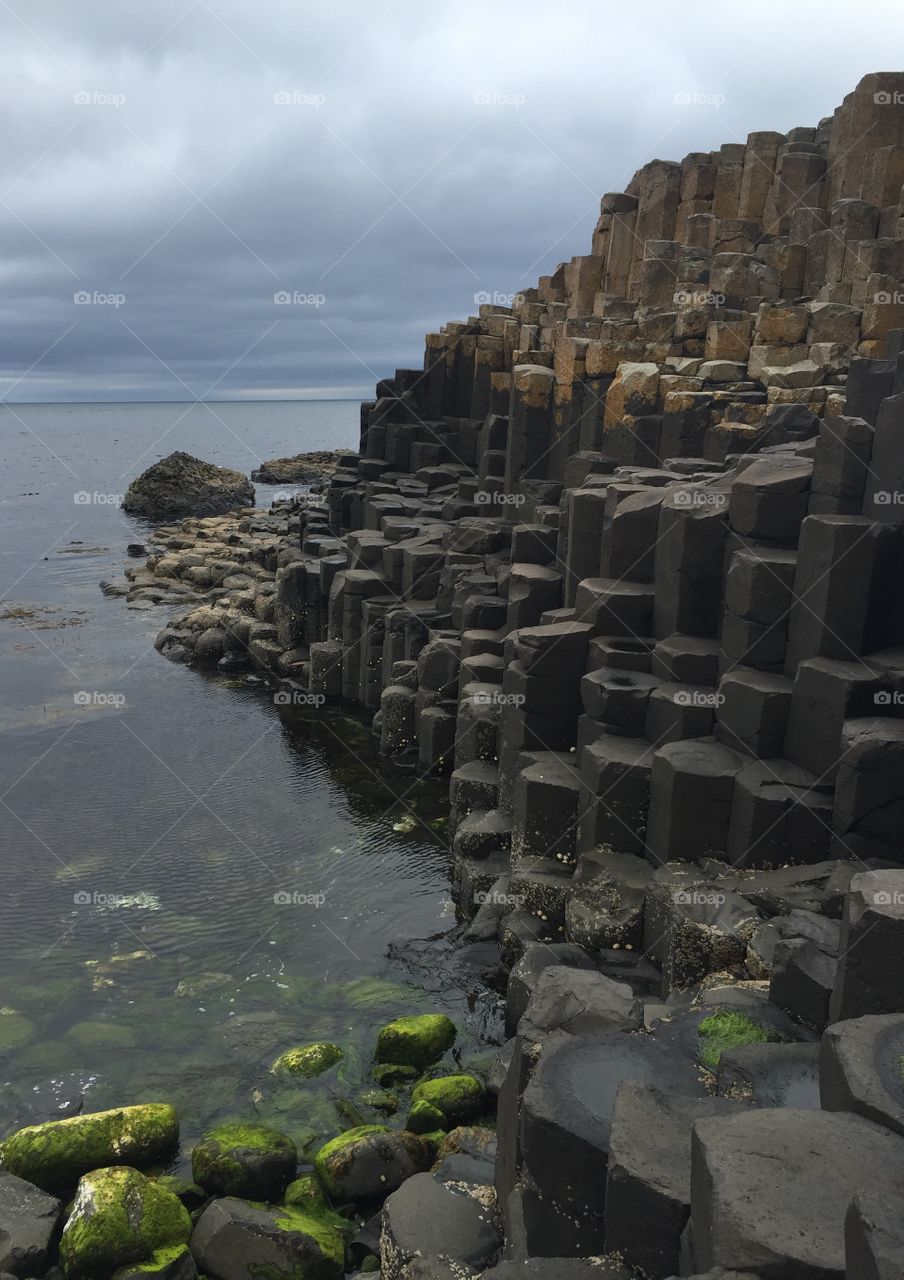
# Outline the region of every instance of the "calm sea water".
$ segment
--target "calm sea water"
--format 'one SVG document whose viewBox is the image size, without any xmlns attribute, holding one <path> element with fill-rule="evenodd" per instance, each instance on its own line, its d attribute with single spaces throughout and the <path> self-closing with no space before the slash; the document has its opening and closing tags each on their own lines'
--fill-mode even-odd
<svg viewBox="0 0 904 1280">
<path fill-rule="evenodd" d="M 446 836 L 428 824 L 445 812 L 445 786 L 386 771 L 364 719 L 336 707 L 317 713 L 277 707 L 263 682 L 205 676 L 168 663 L 151 646 L 169 610 L 136 611 L 98 591 L 99 580 L 122 573 L 128 543 L 145 540 L 148 528 L 122 512 L 116 502 L 133 476 L 176 447 L 246 472 L 264 458 L 323 448 L 356 446 L 357 402 L 270 402 L 257 404 L 12 406 L 0 408 L 0 1052 L 0 1131 L 72 1110 L 157 1098 L 177 1104 L 189 1137 L 217 1117 L 240 1114 L 276 1124 L 310 1147 L 338 1128 L 334 1094 L 354 1100 L 366 1086 L 373 1028 L 397 1012 L 439 1008 L 457 1019 L 465 1060 L 495 1033 L 496 1002 L 443 936 L 453 925 Z M 344 1044 L 347 1060 L 328 1082 L 286 1088 L 266 1072 L 279 1049 L 327 1036 Z M 260 504 L 268 504 L 275 490 L 258 486 Z"/>
</svg>

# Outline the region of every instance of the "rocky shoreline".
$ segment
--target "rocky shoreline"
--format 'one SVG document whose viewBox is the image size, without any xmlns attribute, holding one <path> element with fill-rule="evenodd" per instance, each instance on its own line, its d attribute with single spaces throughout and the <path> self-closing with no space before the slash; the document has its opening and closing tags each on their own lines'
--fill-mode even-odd
<svg viewBox="0 0 904 1280">
<path fill-rule="evenodd" d="M 345 699 L 371 711 L 383 754 L 403 767 L 449 776 L 450 853 L 464 941 L 488 947 L 506 976 L 508 1040 L 487 1080 L 450 1069 L 451 1042 L 408 1057 L 407 1108 L 384 1130 L 350 1124 L 300 1175 L 284 1139 L 214 1132 L 196 1147 L 201 1204 L 172 1188 L 128 1193 L 171 1198 L 151 1212 L 169 1256 L 88 1263 L 91 1218 L 122 1205 L 124 1175 L 85 1164 L 61 1254 L 68 1274 L 245 1277 L 327 1277 L 379 1268 L 384 1280 L 540 1277 L 551 1280 L 899 1280 L 904 1273 L 904 622 L 899 589 L 904 561 L 904 209 L 902 185 L 904 74 L 870 75 L 820 124 L 643 167 L 624 192 L 604 195 L 591 249 L 501 306 L 427 336 L 424 369 L 397 371 L 362 408 L 360 453 L 342 456 L 325 490 L 259 513 L 247 508 L 157 529 L 152 556 L 106 587 L 136 607 L 181 606 L 156 641 L 167 658 L 229 673 L 250 668 L 291 700 L 324 709 Z M 3 1146 L 3 1164 L 43 1190 L 7 1192 L 24 1200 L 56 1190 L 8 1154 L 36 1140 L 13 1135 Z M 36 1199 L 12 1224 L 34 1232 L 56 1212 Z"/>
</svg>

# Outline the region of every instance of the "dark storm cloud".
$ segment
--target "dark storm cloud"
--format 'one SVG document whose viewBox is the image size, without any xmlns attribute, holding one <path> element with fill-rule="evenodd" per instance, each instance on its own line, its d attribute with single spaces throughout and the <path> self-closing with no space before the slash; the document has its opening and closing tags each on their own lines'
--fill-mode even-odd
<svg viewBox="0 0 904 1280">
<path fill-rule="evenodd" d="M 530 0 L 462 0 L 451 6 L 342 2 L 329 5 L 237 0 L 163 0 L 155 6 L 72 0 L 12 1 L 0 7 L 6 73 L 0 85 L 5 141 L 0 162 L 0 337 L 0 395 L 15 400 L 368 393 L 376 377 L 422 359 L 423 331 L 475 311 L 475 294 L 511 293 L 573 254 L 587 251 L 601 192 L 622 189 L 640 163 L 743 140 L 749 131 L 817 123 L 867 71 L 882 69 L 902 23 L 895 4 L 874 3 L 854 21 L 846 3 L 736 5 L 717 13 L 708 4 L 618 6 L 594 0 L 551 5 Z"/>
</svg>

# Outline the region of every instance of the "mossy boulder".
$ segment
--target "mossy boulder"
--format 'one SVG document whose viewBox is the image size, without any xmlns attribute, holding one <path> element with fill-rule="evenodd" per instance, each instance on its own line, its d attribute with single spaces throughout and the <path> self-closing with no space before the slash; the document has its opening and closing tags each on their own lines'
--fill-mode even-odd
<svg viewBox="0 0 904 1280">
<path fill-rule="evenodd" d="M 256 1280 L 339 1280 L 345 1269 L 346 1240 L 357 1229 L 355 1224 L 330 1212 L 320 1213 L 289 1206 L 267 1206 L 230 1198 L 213 1200 L 200 1217 L 192 1237 L 191 1249 L 198 1266 L 204 1274 L 212 1276 L 252 1277 Z"/>
<path fill-rule="evenodd" d="M 197 1269 L 187 1245 L 174 1245 L 158 1249 L 146 1260 L 125 1266 L 114 1273 L 111 1280 L 197 1280 Z"/>
<path fill-rule="evenodd" d="M 148 1259 L 159 1249 L 187 1244 L 191 1234 L 191 1220 L 187 1211 L 176 1196 L 133 1168 L 117 1166 L 95 1170 L 85 1175 L 79 1182 L 71 1212 L 64 1228 L 59 1247 L 60 1259 L 67 1277 L 102 1280 L 126 1265 Z"/>
<path fill-rule="evenodd" d="M 445 1119 L 443 1113 L 429 1102 L 425 1100 L 419 1100 L 414 1102 L 409 1111 L 405 1126 L 411 1131 L 422 1135 L 426 1135 L 444 1128 Z"/>
<path fill-rule="evenodd" d="M 766 1028 L 743 1012 L 723 1010 L 710 1015 L 699 1024 L 698 1031 L 700 1038 L 699 1056 L 701 1063 L 709 1069 L 715 1071 L 719 1064 L 723 1052 L 741 1045 L 755 1043 L 776 1042 L 782 1039 L 779 1032 Z"/>
<path fill-rule="evenodd" d="M 85 1114 L 26 1127 L 8 1137 L 0 1148 L 0 1157 L 6 1169 L 46 1191 L 57 1193 L 70 1191 L 84 1174 L 116 1164 L 144 1167 L 168 1160 L 178 1144 L 179 1132 L 178 1119 L 173 1106 L 160 1103 L 145 1103 L 139 1105 Z"/>
<path fill-rule="evenodd" d="M 305 1174 L 289 1184 L 285 1191 L 283 1198 L 283 1203 L 289 1206 L 316 1211 L 329 1209 L 328 1202 L 325 1194 L 316 1176 L 312 1174 Z"/>
<path fill-rule="evenodd" d="M 319 1150 L 315 1158 L 315 1169 L 322 1185 L 334 1203 L 383 1199 L 414 1173 L 426 1171 L 432 1162 L 434 1148 L 420 1136 L 408 1131 L 392 1131 L 384 1126 L 364 1125 L 349 1130 L 328 1142 Z"/>
<path fill-rule="evenodd" d="M 192 1152 L 192 1174 L 195 1182 L 213 1194 L 271 1202 L 278 1201 L 295 1175 L 297 1164 L 297 1152 L 295 1144 L 289 1137 L 266 1126 L 240 1123 L 228 1123 L 219 1126 L 206 1133 Z"/>
<path fill-rule="evenodd" d="M 456 1040 L 456 1029 L 454 1024 L 445 1014 L 426 1014 L 398 1018 L 384 1026 L 378 1034 L 375 1056 L 378 1063 L 400 1064 L 422 1069 L 439 1061 Z"/>
<path fill-rule="evenodd" d="M 286 1074 L 298 1077 L 311 1078 L 321 1075 L 343 1058 L 343 1050 L 338 1046 L 330 1042 L 318 1042 L 308 1045 L 289 1049 L 278 1056 L 270 1069 L 276 1074 Z"/>
<path fill-rule="evenodd" d="M 485 1100 L 484 1085 L 475 1077 L 468 1074 L 457 1074 L 424 1081 L 416 1085 L 412 1093 L 413 1110 L 423 1102 L 439 1115 L 438 1122 L 429 1126 L 430 1129 L 440 1128 L 450 1129 L 469 1122 L 481 1114 Z"/>
<path fill-rule="evenodd" d="M 163 1175 L 156 1179 L 159 1185 L 164 1187 L 175 1195 L 185 1206 L 190 1212 L 202 1206 L 209 1198 L 207 1192 L 196 1183 L 189 1179 L 175 1175 Z"/>
<path fill-rule="evenodd" d="M 133 1048 L 137 1042 L 136 1033 L 129 1027 L 121 1026 L 113 1022 L 96 1020 L 89 1020 L 73 1024 L 66 1033 L 67 1038 L 83 1050 L 106 1049 L 116 1050 Z"/>
<path fill-rule="evenodd" d="M 390 1091 L 376 1089 L 367 1090 L 361 1094 L 359 1100 L 362 1105 L 369 1107 L 386 1115 L 391 1115 L 398 1111 L 400 1104 L 398 1096 Z"/>
</svg>

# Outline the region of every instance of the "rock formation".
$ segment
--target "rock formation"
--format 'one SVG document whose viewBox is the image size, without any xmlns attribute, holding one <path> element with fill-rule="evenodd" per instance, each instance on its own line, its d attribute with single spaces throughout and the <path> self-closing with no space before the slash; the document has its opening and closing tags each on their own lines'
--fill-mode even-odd
<svg viewBox="0 0 904 1280">
<path fill-rule="evenodd" d="M 123 501 L 123 509 L 131 514 L 153 520 L 171 519 L 186 516 L 214 515 L 240 507 L 253 505 L 255 498 L 253 485 L 242 473 L 202 461 L 178 450 L 154 464 L 131 483 Z"/>
</svg>

